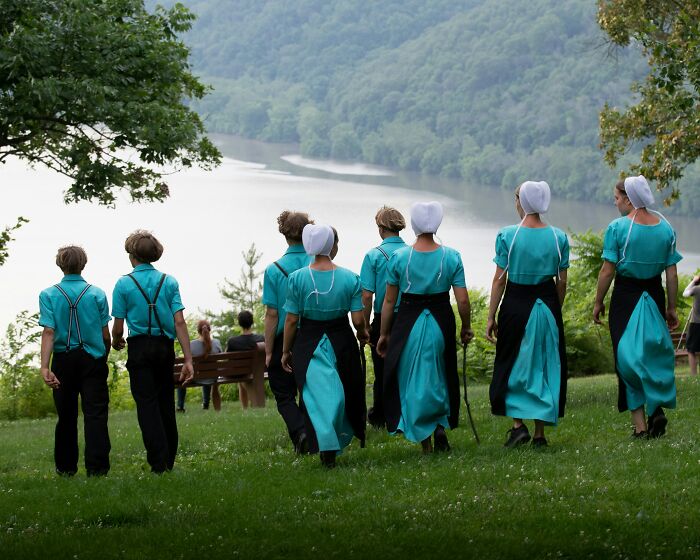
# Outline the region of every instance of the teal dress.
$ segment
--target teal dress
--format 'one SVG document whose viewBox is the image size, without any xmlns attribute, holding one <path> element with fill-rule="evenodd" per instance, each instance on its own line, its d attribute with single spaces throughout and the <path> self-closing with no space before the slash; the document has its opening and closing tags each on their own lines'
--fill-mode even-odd
<svg viewBox="0 0 700 560">
<path fill-rule="evenodd" d="M 449 427 L 451 414 L 445 356 L 446 342 L 440 325 L 429 309 L 423 309 L 413 325 L 399 357 L 396 371 L 400 404 L 400 417 L 395 427 L 388 423 L 391 433 L 402 433 L 409 441 L 420 442 L 431 436 L 438 426 Z M 398 287 L 399 292 L 416 295 L 448 293 L 451 287 L 466 288 L 464 269 L 460 254 L 455 250 L 444 246 L 429 252 L 419 252 L 408 246 L 396 251 L 390 258 L 387 269 L 387 284 Z"/>
<path fill-rule="evenodd" d="M 539 420 L 551 425 L 556 425 L 560 412 L 562 384 L 562 360 L 560 356 L 560 330 L 556 317 L 542 297 L 536 297 L 530 310 L 517 354 L 507 379 L 507 389 L 505 395 L 505 415 L 514 418 Z M 548 283 L 562 270 L 569 267 L 569 243 L 566 234 L 560 229 L 550 226 L 539 228 L 530 228 L 514 225 L 501 229 L 496 238 L 494 263 L 507 272 L 509 283 L 533 287 Z M 500 325 L 499 336 L 507 337 L 514 334 Z M 532 290 L 517 288 L 516 293 L 526 294 Z M 514 292 L 514 285 L 505 288 Z"/>
<path fill-rule="evenodd" d="M 675 372 L 675 355 L 669 331 L 665 319 L 665 297 L 661 281 L 661 274 L 666 268 L 679 262 L 682 258 L 676 249 L 675 232 L 663 217 L 657 225 L 645 225 L 634 223 L 626 216 L 613 221 L 608 227 L 604 237 L 603 259 L 614 264 L 616 268 L 616 278 L 611 301 L 609 319 L 615 354 L 616 370 L 621 381 L 618 402 L 619 410 L 634 410 L 645 405 L 648 414 L 654 413 L 658 407 L 675 408 L 676 403 Z"/>
<path fill-rule="evenodd" d="M 317 439 L 319 451 L 340 451 L 345 448 L 356 434 L 346 412 L 346 394 L 339 370 L 338 357 L 329 336 L 324 333 L 312 353 L 301 390 L 303 402 Z M 302 336 L 305 322 L 332 323 L 343 318 L 347 323 L 347 314 L 352 311 L 362 311 L 361 290 L 359 276 L 348 269 L 338 267 L 332 271 L 320 271 L 305 267 L 291 274 L 289 280 L 285 311 L 300 316 L 300 330 L 296 337 Z"/>
</svg>

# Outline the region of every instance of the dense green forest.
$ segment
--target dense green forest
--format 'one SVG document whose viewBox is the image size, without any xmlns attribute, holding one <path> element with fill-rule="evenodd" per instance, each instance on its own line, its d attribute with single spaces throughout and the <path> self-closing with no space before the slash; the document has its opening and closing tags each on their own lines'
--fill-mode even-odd
<svg viewBox="0 0 700 560">
<path fill-rule="evenodd" d="M 611 50 L 595 19 L 595 0 L 384 0 L 376 3 L 363 0 L 191 0 L 185 3 L 200 17 L 186 39 L 192 48 L 194 68 L 215 91 L 197 106 L 210 129 L 273 142 L 299 142 L 303 155 L 357 160 L 461 178 L 469 182 L 510 188 L 525 178 L 546 178 L 556 190 L 570 198 L 608 200 L 610 186 L 619 171 L 606 168 L 598 148 L 598 113 L 605 102 L 619 106 L 631 101 L 630 84 L 646 75 L 646 63 L 636 49 Z M 686 184 L 675 211 L 700 211 L 700 189 Z M 689 175 L 700 177 L 695 166 Z"/>
</svg>

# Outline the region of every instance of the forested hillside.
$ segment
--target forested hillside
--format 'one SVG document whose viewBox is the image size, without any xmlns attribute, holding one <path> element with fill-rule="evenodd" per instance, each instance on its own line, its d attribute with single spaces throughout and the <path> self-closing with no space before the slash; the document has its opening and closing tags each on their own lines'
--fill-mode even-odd
<svg viewBox="0 0 700 560">
<path fill-rule="evenodd" d="M 606 168 L 598 148 L 598 113 L 605 102 L 621 106 L 630 100 L 630 83 L 646 74 L 646 64 L 637 51 L 610 51 L 595 20 L 595 0 L 383 0 L 379 2 L 361 0 L 190 0 L 185 4 L 200 17 L 186 40 L 192 46 L 195 69 L 216 90 L 198 106 L 210 129 L 275 142 L 299 142 L 304 155 L 366 161 L 434 174 L 462 177 L 467 181 L 510 188 L 525 178 L 546 178 L 558 192 L 572 198 L 606 200 L 617 171 Z M 686 187 L 678 209 L 700 209 L 700 189 Z"/>
</svg>

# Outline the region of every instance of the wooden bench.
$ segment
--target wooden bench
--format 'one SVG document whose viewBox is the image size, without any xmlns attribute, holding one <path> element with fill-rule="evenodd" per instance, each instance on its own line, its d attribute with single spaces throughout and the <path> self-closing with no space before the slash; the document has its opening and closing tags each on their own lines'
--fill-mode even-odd
<svg viewBox="0 0 700 560">
<path fill-rule="evenodd" d="M 194 377 L 188 387 L 201 380 L 215 379 L 218 384 L 235 383 L 245 383 L 250 400 L 251 407 L 265 407 L 265 389 L 264 385 L 265 365 L 265 346 L 263 342 L 258 342 L 257 348 L 250 350 L 212 354 L 205 358 L 200 356 L 193 357 Z M 183 358 L 176 358 L 174 370 L 175 385 L 180 387 L 179 378 L 184 360 Z"/>
<path fill-rule="evenodd" d="M 687 333 L 676 332 L 672 332 L 671 335 L 673 346 L 675 353 L 675 359 L 676 363 L 687 362 L 688 360 L 688 353 L 685 348 L 685 344 L 687 336 Z"/>
</svg>

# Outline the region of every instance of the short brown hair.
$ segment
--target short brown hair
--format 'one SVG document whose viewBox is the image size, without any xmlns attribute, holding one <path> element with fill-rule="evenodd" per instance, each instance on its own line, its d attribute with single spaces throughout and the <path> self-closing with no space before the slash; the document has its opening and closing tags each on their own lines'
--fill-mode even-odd
<svg viewBox="0 0 700 560">
<path fill-rule="evenodd" d="M 59 248 L 56 257 L 56 265 L 66 274 L 80 274 L 84 268 L 87 262 L 87 256 L 84 250 L 78 246 L 71 245 Z"/>
<path fill-rule="evenodd" d="M 401 213 L 393 207 L 384 206 L 379 209 L 375 216 L 375 221 L 378 227 L 381 227 L 392 232 L 398 233 L 406 227 L 405 219 Z"/>
<path fill-rule="evenodd" d="M 625 195 L 626 195 L 625 183 L 624 180 L 620 180 L 616 183 L 615 187 L 616 189 Z"/>
<path fill-rule="evenodd" d="M 285 210 L 278 216 L 277 220 L 279 228 L 279 232 L 284 235 L 287 239 L 298 242 L 302 242 L 302 232 L 305 226 L 314 223 L 306 213 L 289 211 Z"/>
<path fill-rule="evenodd" d="M 139 261 L 145 263 L 151 263 L 157 261 L 161 256 L 163 252 L 163 246 L 152 233 L 144 230 L 136 230 L 125 240 L 125 251 Z"/>
</svg>

